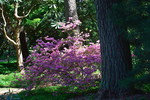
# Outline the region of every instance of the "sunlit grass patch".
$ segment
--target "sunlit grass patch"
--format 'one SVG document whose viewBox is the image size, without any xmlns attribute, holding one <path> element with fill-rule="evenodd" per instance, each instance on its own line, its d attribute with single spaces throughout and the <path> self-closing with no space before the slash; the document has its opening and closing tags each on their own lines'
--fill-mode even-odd
<svg viewBox="0 0 150 100">
<path fill-rule="evenodd" d="M 18 85 L 13 82 L 16 81 L 17 81 L 16 76 L 20 76 L 22 74 L 18 73 L 12 73 L 4 75 L 2 73 L 0 76 L 0 87 L 18 87 Z"/>
</svg>

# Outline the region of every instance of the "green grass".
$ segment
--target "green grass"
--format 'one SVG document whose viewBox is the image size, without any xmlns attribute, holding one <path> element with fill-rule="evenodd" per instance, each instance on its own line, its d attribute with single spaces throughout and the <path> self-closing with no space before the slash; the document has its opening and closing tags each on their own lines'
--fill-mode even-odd
<svg viewBox="0 0 150 100">
<path fill-rule="evenodd" d="M 16 79 L 15 75 L 18 76 L 21 74 L 19 73 L 14 73 L 17 72 L 17 65 L 16 60 L 12 60 L 8 63 L 7 61 L 3 62 L 0 62 L 0 88 L 5 87 L 18 87 L 18 85 L 13 83 L 12 81 L 16 81 Z"/>
<path fill-rule="evenodd" d="M 72 89 L 68 88 L 70 87 L 55 86 L 52 86 L 50 87 L 43 88 L 39 89 L 33 90 L 29 92 L 24 92 L 19 93 L 19 97 L 20 96 L 22 100 L 67 100 L 68 98 L 72 98 L 77 96 L 81 96 L 85 95 L 89 97 L 89 100 L 92 100 L 92 97 L 87 95 L 87 93 L 92 93 L 97 91 L 98 89 L 98 87 L 88 89 L 86 92 L 81 90 L 79 91 L 80 90 L 75 90 L 73 93 Z M 28 94 L 27 97 L 26 95 L 25 97 L 26 93 Z"/>
<path fill-rule="evenodd" d="M 14 81 L 17 81 L 15 76 L 19 76 L 21 74 L 19 73 L 12 73 L 10 74 L 5 74 L 7 75 L 0 74 L 0 88 L 5 87 L 19 87 L 19 85 L 15 84 Z"/>
</svg>

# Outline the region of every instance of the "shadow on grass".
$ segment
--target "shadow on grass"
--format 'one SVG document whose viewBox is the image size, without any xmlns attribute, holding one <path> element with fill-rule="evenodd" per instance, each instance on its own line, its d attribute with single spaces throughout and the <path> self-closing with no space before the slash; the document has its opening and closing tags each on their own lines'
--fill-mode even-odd
<svg viewBox="0 0 150 100">
<path fill-rule="evenodd" d="M 61 88 L 52 87 L 50 88 L 45 88 L 29 91 L 31 92 L 23 92 L 19 93 L 20 98 L 23 100 L 68 100 L 66 99 L 74 97 L 78 94 L 74 93 L 65 93 L 66 90 L 67 92 L 67 89 L 66 88 L 63 88 L 59 87 Z M 65 91 L 63 90 L 65 89 Z"/>
<path fill-rule="evenodd" d="M 8 63 L 4 62 L 0 62 L 0 74 L 7 74 L 17 71 L 17 63 L 16 62 Z"/>
<path fill-rule="evenodd" d="M 19 93 L 19 97 L 20 96 L 22 100 L 69 100 L 67 99 L 72 98 L 80 96 L 87 95 L 87 93 L 93 92 L 91 93 L 97 92 L 97 89 L 91 89 L 91 91 L 86 91 L 88 92 L 82 91 L 73 91 L 75 92 L 70 91 L 70 88 L 68 87 L 56 86 L 52 86 L 50 87 L 44 88 L 33 90 L 28 92 L 26 91 Z"/>
</svg>

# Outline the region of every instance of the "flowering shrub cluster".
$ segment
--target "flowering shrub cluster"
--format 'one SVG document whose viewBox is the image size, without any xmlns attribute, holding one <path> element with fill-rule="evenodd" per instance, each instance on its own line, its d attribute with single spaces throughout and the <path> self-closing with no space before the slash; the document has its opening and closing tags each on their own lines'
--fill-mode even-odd
<svg viewBox="0 0 150 100">
<path fill-rule="evenodd" d="M 78 20 L 73 21 L 71 16 L 70 18 L 69 16 L 69 19 L 67 23 L 59 22 L 58 24 L 61 26 L 58 28 L 64 30 L 62 32 L 72 31 L 74 29 L 82 23 L 80 22 L 82 21 Z"/>
<path fill-rule="evenodd" d="M 82 45 L 85 40 L 81 37 L 69 37 L 65 39 L 57 40 L 53 38 L 45 37 L 45 38 L 37 40 L 37 45 L 32 49 L 34 49 L 31 54 L 27 59 L 25 63 L 26 67 L 24 68 L 25 70 L 24 74 L 22 76 L 19 80 L 24 82 L 24 84 L 26 83 L 28 91 L 29 90 L 36 87 L 37 87 L 42 84 L 60 84 L 64 86 L 70 86 L 74 87 L 75 86 L 80 88 L 83 89 L 87 87 L 95 85 L 93 74 L 98 68 L 101 61 L 100 52 L 100 45 L 97 41 L 97 43 L 91 43 L 88 45 Z"/>
</svg>

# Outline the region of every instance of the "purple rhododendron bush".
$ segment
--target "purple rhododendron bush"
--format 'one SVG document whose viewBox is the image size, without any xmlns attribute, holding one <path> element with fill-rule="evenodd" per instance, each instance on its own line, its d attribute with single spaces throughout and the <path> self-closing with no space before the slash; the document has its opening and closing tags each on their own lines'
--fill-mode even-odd
<svg viewBox="0 0 150 100">
<path fill-rule="evenodd" d="M 81 89 L 86 89 L 87 87 L 96 86 L 96 83 L 95 76 L 101 75 L 98 73 L 94 73 L 99 69 L 101 61 L 100 50 L 100 46 L 99 42 L 95 43 L 88 43 L 88 45 L 83 44 L 86 43 L 89 36 L 89 34 L 83 34 L 82 36 L 74 37 L 67 37 L 66 39 L 56 40 L 53 38 L 47 37 L 37 40 L 37 44 L 33 49 L 32 53 L 31 54 L 27 59 L 25 63 L 24 71 L 25 71 L 21 78 L 17 79 L 21 82 L 25 82 L 23 83 L 27 86 L 26 89 L 29 90 L 42 86 L 60 85 L 64 86 L 77 87 Z M 63 32 L 69 31 L 70 32 L 76 27 L 82 23 L 78 20 L 74 21 L 73 22 L 71 16 L 68 23 L 59 23 Z"/>
<path fill-rule="evenodd" d="M 19 81 L 22 82 L 27 85 L 27 90 L 31 90 L 31 89 L 39 87 L 42 85 L 59 85 L 66 86 L 77 87 L 81 89 L 86 89 L 86 87 L 95 86 L 96 82 L 94 76 L 94 71 L 95 73 L 98 69 L 100 65 L 101 60 L 100 53 L 100 46 L 99 42 L 95 43 L 89 43 L 89 45 L 84 45 L 83 42 L 87 41 L 81 37 L 69 37 L 65 39 L 57 40 L 53 38 L 46 37 L 38 40 L 37 39 L 37 44 L 33 49 L 32 53 L 31 54 L 27 59 L 25 63 L 24 71 L 25 71 L 21 78 L 19 78 Z"/>
</svg>

